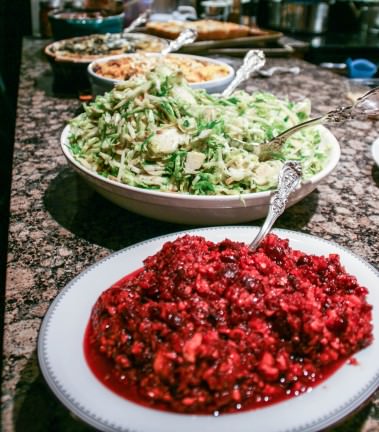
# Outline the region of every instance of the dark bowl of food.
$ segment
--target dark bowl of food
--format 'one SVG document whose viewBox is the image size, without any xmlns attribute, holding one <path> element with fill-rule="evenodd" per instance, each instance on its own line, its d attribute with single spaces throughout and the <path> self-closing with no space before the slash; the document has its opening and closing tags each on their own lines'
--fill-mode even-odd
<svg viewBox="0 0 379 432">
<path fill-rule="evenodd" d="M 161 52 L 167 45 L 167 41 L 158 37 L 137 33 L 130 34 L 116 33 L 109 33 L 107 34 L 95 34 L 86 36 L 70 38 L 54 42 L 46 46 L 44 50 L 46 56 L 52 67 L 54 78 L 54 87 L 62 91 L 71 90 L 82 90 L 90 88 L 87 73 L 87 68 L 90 63 L 95 60 L 113 55 L 119 54 L 141 52 Z"/>
<path fill-rule="evenodd" d="M 49 19 L 51 26 L 53 38 L 57 40 L 78 36 L 82 36 L 94 34 L 117 33 L 121 32 L 123 28 L 124 17 L 124 13 L 117 13 L 101 10 L 85 10 L 75 11 L 59 10 L 50 12 Z"/>
</svg>

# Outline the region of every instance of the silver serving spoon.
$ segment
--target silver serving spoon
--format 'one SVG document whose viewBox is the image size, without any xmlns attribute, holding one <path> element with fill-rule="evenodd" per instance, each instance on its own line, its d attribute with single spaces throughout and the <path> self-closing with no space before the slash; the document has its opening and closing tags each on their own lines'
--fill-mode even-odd
<svg viewBox="0 0 379 432">
<path fill-rule="evenodd" d="M 138 16 L 135 20 L 131 22 L 129 26 L 124 29 L 122 33 L 124 35 L 133 31 L 138 27 L 143 24 L 147 22 L 150 16 L 151 12 L 150 8 L 149 10 L 148 8 L 145 12 Z"/>
<path fill-rule="evenodd" d="M 286 161 L 284 164 L 279 174 L 278 185 L 277 191 L 271 196 L 268 214 L 260 230 L 255 238 L 249 246 L 250 250 L 255 251 L 268 233 L 277 219 L 284 211 L 290 195 L 296 188 L 300 182 L 302 174 L 302 168 L 300 163 L 296 161 Z"/>
<path fill-rule="evenodd" d="M 184 30 L 183 30 L 177 38 L 169 43 L 169 45 L 161 51 L 162 56 L 172 52 L 177 51 L 183 46 L 191 43 L 195 41 L 197 37 L 197 32 L 195 29 L 189 28 Z"/>
<path fill-rule="evenodd" d="M 261 50 L 249 50 L 245 56 L 243 62 L 242 66 L 238 69 L 234 78 L 230 83 L 224 90 L 221 95 L 221 97 L 229 97 L 243 81 L 247 80 L 252 74 L 252 73 L 257 71 L 263 67 L 266 61 L 264 52 Z"/>
<path fill-rule="evenodd" d="M 329 112 L 322 116 L 312 119 L 306 121 L 296 125 L 288 129 L 269 141 L 260 145 L 259 152 L 259 159 L 263 161 L 269 159 L 272 154 L 280 152 L 282 146 L 289 137 L 298 131 L 306 127 L 329 123 L 329 124 L 338 123 L 360 117 L 375 117 L 379 115 L 379 86 L 369 91 L 358 99 L 353 105 L 345 107 L 340 107 Z"/>
</svg>

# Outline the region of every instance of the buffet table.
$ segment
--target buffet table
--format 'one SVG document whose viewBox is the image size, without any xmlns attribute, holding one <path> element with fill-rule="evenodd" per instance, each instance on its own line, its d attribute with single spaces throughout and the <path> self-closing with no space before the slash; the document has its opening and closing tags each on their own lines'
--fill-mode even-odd
<svg viewBox="0 0 379 432">
<path fill-rule="evenodd" d="M 63 287 L 84 269 L 114 251 L 152 237 L 189 228 L 145 218 L 122 209 L 108 202 L 93 191 L 69 168 L 60 150 L 59 139 L 64 123 L 73 117 L 80 107 L 79 98 L 54 95 L 52 91 L 52 76 L 50 68 L 42 53 L 44 41 L 25 39 L 24 43 L 19 92 L 12 185 L 4 340 L 3 396 L 2 401 L 2 431 L 83 431 L 91 429 L 74 418 L 53 396 L 39 371 L 36 351 L 38 331 L 49 305 Z M 333 241 L 353 251 L 377 268 L 379 264 L 379 169 L 372 160 L 370 146 L 378 134 L 379 122 L 353 121 L 345 126 L 331 129 L 341 144 L 342 154 L 338 167 L 312 194 L 288 210 L 276 223 L 276 227 L 305 232 Z M 311 98 L 314 114 L 325 112 L 333 107 L 350 103 L 346 96 L 346 82 L 344 78 L 297 59 L 268 59 L 268 65 L 298 66 L 302 69 L 299 75 L 276 75 L 270 78 L 251 79 L 245 86 L 249 92 L 257 88 L 293 99 L 303 95 Z M 379 431 L 379 393 L 373 400 L 334 430 L 343 431 Z M 228 63 L 238 65 L 241 60 L 229 58 Z M 250 225 L 259 225 L 263 221 L 254 221 Z"/>
</svg>

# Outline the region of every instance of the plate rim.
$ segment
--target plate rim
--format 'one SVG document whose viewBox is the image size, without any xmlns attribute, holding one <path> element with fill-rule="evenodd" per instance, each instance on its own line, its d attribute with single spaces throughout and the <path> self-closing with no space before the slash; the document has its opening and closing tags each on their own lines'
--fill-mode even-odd
<svg viewBox="0 0 379 432">
<path fill-rule="evenodd" d="M 37 350 L 38 363 L 43 376 L 53 393 L 67 409 L 82 420 L 101 431 L 136 432 L 145 432 L 140 429 L 131 429 L 127 426 L 114 424 L 110 419 L 101 418 L 90 412 L 78 401 L 65 391 L 64 387 L 59 385 L 59 381 L 48 362 L 45 341 L 49 327 L 55 311 L 65 296 L 75 285 L 77 281 L 96 268 L 117 256 L 133 249 L 155 241 L 163 242 L 171 237 L 194 233 L 210 231 L 244 229 L 259 230 L 258 226 L 242 225 L 202 227 L 173 232 L 154 237 L 129 245 L 102 258 L 86 268 L 65 285 L 51 303 L 43 319 L 38 333 Z M 319 418 L 315 418 L 312 422 L 293 427 L 289 429 L 278 429 L 278 432 L 315 432 L 340 422 L 362 406 L 375 392 L 379 387 L 379 367 L 364 388 L 360 388 L 355 396 L 344 402 L 344 404 Z M 275 229 L 271 231 L 281 236 L 289 236 L 293 235 L 315 240 L 333 246 L 356 259 L 370 270 L 379 279 L 379 270 L 359 255 L 344 246 L 332 241 L 304 232 L 285 229 Z M 184 416 L 195 417 L 192 415 L 180 414 Z M 178 414 L 169 412 L 168 414 Z"/>
<path fill-rule="evenodd" d="M 74 42 L 79 41 L 87 38 L 94 35 L 84 35 L 82 36 L 76 36 L 55 41 L 48 43 L 43 49 L 46 56 L 52 60 L 58 63 L 69 64 L 76 64 L 86 66 L 90 63 L 96 59 L 94 57 L 90 59 L 88 57 L 80 58 L 68 58 L 64 56 L 60 56 L 53 52 L 52 48 L 58 47 L 65 42 Z M 140 33 L 128 33 L 127 35 L 128 39 L 131 35 L 131 39 L 149 39 L 159 41 L 166 47 L 168 46 L 168 41 L 165 39 L 157 36 Z M 108 55 L 97 57 L 99 59 L 109 55 Z"/>
</svg>

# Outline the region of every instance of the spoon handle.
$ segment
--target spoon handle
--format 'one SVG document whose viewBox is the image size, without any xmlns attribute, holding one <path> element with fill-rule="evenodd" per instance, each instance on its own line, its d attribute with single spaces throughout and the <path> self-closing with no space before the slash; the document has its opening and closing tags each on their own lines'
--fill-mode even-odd
<svg viewBox="0 0 379 432">
<path fill-rule="evenodd" d="M 249 50 L 245 56 L 243 62 L 242 66 L 237 70 L 235 77 L 229 85 L 225 89 L 222 93 L 221 97 L 229 97 L 242 82 L 246 80 L 250 77 L 252 73 L 260 69 L 264 66 L 266 60 L 264 52 L 261 50 Z"/>
<path fill-rule="evenodd" d="M 126 34 L 131 32 L 135 30 L 135 28 L 136 28 L 142 24 L 146 23 L 148 21 L 151 11 L 150 9 L 147 9 L 145 12 L 140 15 L 133 21 L 132 21 L 130 25 L 123 30 L 123 34 Z"/>
<path fill-rule="evenodd" d="M 180 34 L 176 39 L 170 42 L 168 46 L 161 51 L 161 54 L 164 55 L 178 50 L 183 46 L 191 43 L 195 41 L 197 37 L 197 33 L 196 29 L 188 28 L 183 31 Z"/>
<path fill-rule="evenodd" d="M 284 164 L 279 174 L 278 185 L 278 189 L 271 197 L 270 202 L 269 211 L 265 221 L 257 235 L 249 246 L 250 250 L 255 251 L 268 233 L 277 219 L 284 211 L 290 195 L 296 188 L 300 182 L 302 174 L 301 164 L 296 161 L 286 161 Z"/>
<path fill-rule="evenodd" d="M 263 70 L 263 69 L 258 71 L 258 75 L 265 77 L 270 77 L 277 73 L 290 73 L 296 75 L 300 74 L 300 68 L 297 66 L 291 67 L 287 67 L 275 66 L 268 69 Z"/>
</svg>

